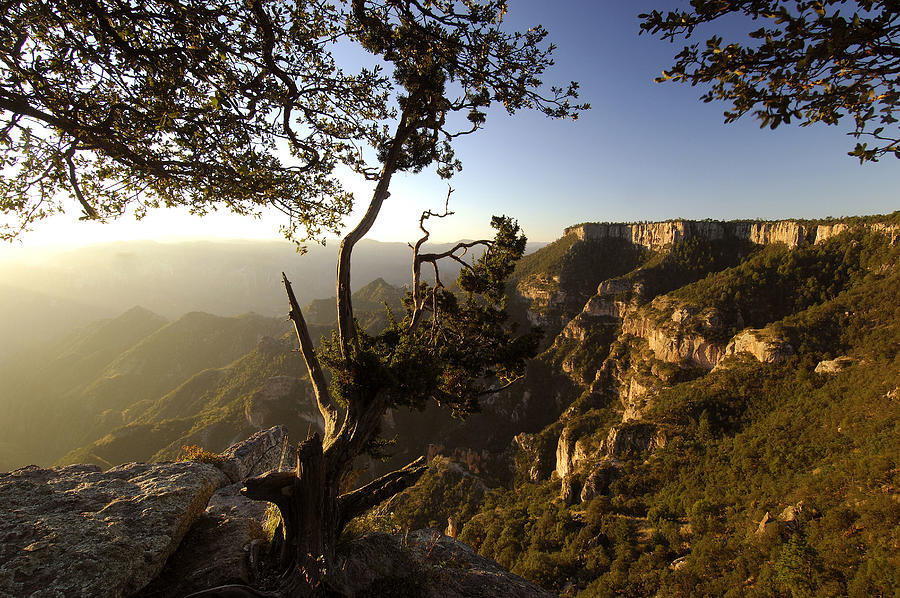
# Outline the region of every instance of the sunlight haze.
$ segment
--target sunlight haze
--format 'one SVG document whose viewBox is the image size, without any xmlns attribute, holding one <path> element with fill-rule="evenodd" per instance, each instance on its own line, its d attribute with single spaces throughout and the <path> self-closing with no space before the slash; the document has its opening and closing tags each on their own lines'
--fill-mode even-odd
<svg viewBox="0 0 900 598">
<path fill-rule="evenodd" d="M 557 122 L 523 110 L 511 118 L 498 109 L 490 113 L 484 132 L 458 140 L 457 152 L 464 169 L 449 182 L 454 189 L 450 204 L 454 217 L 431 222 L 432 240 L 447 241 L 488 235 L 490 216 L 501 213 L 518 219 L 529 240 L 547 242 L 559 237 L 566 226 L 585 221 L 633 221 L 678 218 L 705 219 L 785 219 L 889 213 L 900 207 L 896 181 L 900 178 L 900 161 L 888 157 L 862 166 L 847 154 L 855 141 L 845 133 L 849 125 L 804 127 L 786 125 L 776 130 L 761 129 L 748 116 L 731 125 L 723 124 L 724 103 L 700 103 L 701 88 L 653 81 L 680 47 L 639 33 L 637 14 L 679 3 L 646 0 L 624 3 L 529 0 L 512 4 L 508 20 L 509 28 L 544 24 L 557 46 L 555 67 L 545 77 L 547 83 L 581 82 L 581 99 L 594 107 L 575 122 Z M 80 245 L 102 241 L 136 239 L 177 240 L 200 238 L 279 238 L 280 213 L 269 214 L 258 220 L 220 212 L 201 219 L 173 209 L 155 210 L 139 223 L 128 215 L 106 225 L 79 221 L 80 211 L 72 200 L 67 215 L 36 224 L 36 231 L 22 236 L 23 245 Z M 413 242 L 419 237 L 418 218 L 423 210 L 442 211 L 448 185 L 431 172 L 394 177 L 391 196 L 367 238 L 383 241 Z M 356 211 L 344 220 L 347 231 L 359 218 L 371 192 L 365 183 L 348 179 L 344 183 L 356 193 Z"/>
</svg>

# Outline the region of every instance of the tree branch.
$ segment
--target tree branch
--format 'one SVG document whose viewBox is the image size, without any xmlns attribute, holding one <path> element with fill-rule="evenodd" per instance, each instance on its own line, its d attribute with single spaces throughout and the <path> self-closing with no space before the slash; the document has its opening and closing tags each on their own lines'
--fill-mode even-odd
<svg viewBox="0 0 900 598">
<path fill-rule="evenodd" d="M 71 150 L 64 155 L 68 168 L 69 181 L 73 191 L 78 201 L 81 205 L 84 211 L 84 219 L 98 220 L 99 217 L 95 209 L 86 199 L 83 195 L 77 180 L 76 169 L 72 156 L 74 149 L 74 144 Z"/>
<path fill-rule="evenodd" d="M 350 262 L 353 249 L 356 243 L 365 236 L 374 223 L 384 202 L 389 196 L 389 186 L 402 152 L 402 148 L 413 128 L 411 115 L 406 108 L 403 112 L 392 140 L 374 192 L 366 213 L 357 225 L 341 242 L 337 267 L 336 298 L 338 318 L 338 335 L 342 357 L 347 360 L 351 354 L 350 347 L 356 338 L 356 332 L 352 304 L 350 280 Z"/>
<path fill-rule="evenodd" d="M 325 421 L 325 438 L 327 443 L 333 438 L 339 417 L 339 412 L 328 390 L 328 386 L 305 321 L 289 280 L 283 271 L 283 281 L 290 303 L 289 319 L 294 323 L 295 328 L 300 345 L 300 350 L 306 364 L 316 397 L 318 408 Z"/>
<path fill-rule="evenodd" d="M 419 253 L 422 246 L 430 237 L 430 233 L 424 226 L 424 221 L 433 216 L 435 217 L 442 218 L 452 215 L 454 213 L 449 211 L 449 199 L 454 190 L 448 186 L 448 192 L 445 201 L 445 209 L 443 214 L 438 214 L 428 210 L 423 212 L 420 218 L 419 228 L 424 232 L 423 236 L 418 240 L 413 248 L 413 278 L 412 282 L 413 304 L 413 313 L 408 330 L 411 334 L 418 327 L 421 320 L 422 312 L 425 303 L 425 299 L 421 297 L 421 290 L 420 285 L 422 260 L 419 259 Z M 432 262 L 435 272 L 435 282 L 436 288 L 440 283 L 439 275 L 436 262 Z"/>
<path fill-rule="evenodd" d="M 416 483 L 428 468 L 424 457 L 420 457 L 401 469 L 391 472 L 356 490 L 342 495 L 338 498 L 339 508 L 342 522 L 347 522 L 387 499 Z"/>
</svg>

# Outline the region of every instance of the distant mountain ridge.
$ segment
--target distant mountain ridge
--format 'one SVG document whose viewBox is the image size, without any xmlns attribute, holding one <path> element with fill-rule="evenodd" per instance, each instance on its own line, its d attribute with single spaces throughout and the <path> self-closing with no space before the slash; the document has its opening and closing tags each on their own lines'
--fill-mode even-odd
<svg viewBox="0 0 900 598">
<path fill-rule="evenodd" d="M 288 309 L 280 274 L 284 271 L 293 282 L 301 305 L 334 296 L 337 243 L 309 244 L 305 255 L 298 254 L 294 245 L 285 241 L 203 241 L 172 243 L 135 241 L 100 244 L 73 249 L 50 249 L 22 250 L 0 258 L 0 340 L 0 363 L 19 352 L 104 317 L 113 317 L 138 304 L 171 320 L 194 310 L 228 317 L 251 312 L 271 317 L 285 316 Z M 355 292 L 378 277 L 397 288 L 410 283 L 412 250 L 404 243 L 388 243 L 363 239 L 354 250 L 352 288 Z M 444 276 L 449 281 L 456 277 L 458 264 L 448 262 Z M 452 244 L 427 244 L 427 251 L 446 251 Z"/>
<path fill-rule="evenodd" d="M 153 402 L 197 373 L 209 368 L 222 367 L 247 354 L 264 336 L 279 337 L 289 331 L 287 320 L 250 314 L 232 318 L 194 312 L 171 322 L 144 308 L 133 308 L 116 318 L 96 323 L 75 331 L 44 347 L 21 355 L 0 371 L 0 409 L 4 415 L 0 420 L 0 469 L 32 463 L 50 464 L 70 450 L 93 441 L 138 415 Z M 106 348 L 94 349 L 102 338 Z"/>
<path fill-rule="evenodd" d="M 117 317 L 91 323 L 32 351 L 23 352 L 0 371 L 0 470 L 35 464 L 91 462 L 106 467 L 126 461 L 175 458 L 183 444 L 199 444 L 219 450 L 259 429 L 280 423 L 289 425 L 294 433 L 318 423 L 318 414 L 308 394 L 305 365 L 293 349 L 296 341 L 287 318 L 271 318 L 250 313 L 230 318 L 192 311 L 171 322 L 142 307 L 132 308 Z M 385 303 L 399 316 L 405 291 L 377 278 L 354 293 L 355 315 L 364 326 L 381 329 L 386 322 Z M 335 320 L 333 299 L 313 302 L 308 308 L 310 332 L 316 341 L 330 330 Z"/>
</svg>

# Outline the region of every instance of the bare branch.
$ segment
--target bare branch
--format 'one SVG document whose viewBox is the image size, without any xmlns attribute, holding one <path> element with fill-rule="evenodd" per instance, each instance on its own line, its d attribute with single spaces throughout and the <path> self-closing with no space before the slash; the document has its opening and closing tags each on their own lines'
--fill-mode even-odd
<svg viewBox="0 0 900 598">
<path fill-rule="evenodd" d="M 428 470 L 423 456 L 403 468 L 389 473 L 358 489 L 340 496 L 338 500 L 341 519 L 345 522 L 350 520 L 412 485 Z"/>
<path fill-rule="evenodd" d="M 320 363 L 316 355 L 314 346 L 306 323 L 289 280 L 283 271 L 283 281 L 290 303 L 289 319 L 294 323 L 302 354 L 307 367 L 316 398 L 319 410 L 325 421 L 325 438 L 327 442 L 333 438 L 339 417 L 339 412 L 329 392 L 326 380 Z"/>
<path fill-rule="evenodd" d="M 412 282 L 413 294 L 413 313 L 408 331 L 413 332 L 418 326 L 421 319 L 423 307 L 426 299 L 421 297 L 421 266 L 422 262 L 419 258 L 419 253 L 422 246 L 430 237 L 430 232 L 424 227 L 424 221 L 431 217 L 443 218 L 451 215 L 454 213 L 449 211 L 449 199 L 454 190 L 453 188 L 448 186 L 448 192 L 445 201 L 445 209 L 443 214 L 438 214 L 428 210 L 423 212 L 420 218 L 419 227 L 423 232 L 423 236 L 418 240 L 413 248 L 413 278 Z M 436 262 L 432 262 L 435 272 L 436 283 L 440 282 Z"/>
</svg>

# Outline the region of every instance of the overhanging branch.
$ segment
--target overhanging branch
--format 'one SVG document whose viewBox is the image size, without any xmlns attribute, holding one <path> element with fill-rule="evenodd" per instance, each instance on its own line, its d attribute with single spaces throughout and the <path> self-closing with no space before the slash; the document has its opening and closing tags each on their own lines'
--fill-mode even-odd
<svg viewBox="0 0 900 598">
<path fill-rule="evenodd" d="M 81 205 L 84 211 L 84 219 L 88 219 L 95 220 L 99 218 L 98 214 L 92 205 L 86 199 L 83 195 L 76 176 L 76 168 L 72 156 L 74 149 L 74 145 L 71 150 L 64 155 L 64 158 L 68 167 L 68 174 L 71 187 L 78 201 Z"/>
</svg>

